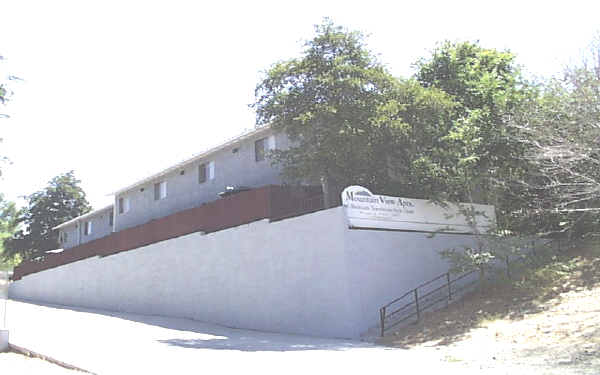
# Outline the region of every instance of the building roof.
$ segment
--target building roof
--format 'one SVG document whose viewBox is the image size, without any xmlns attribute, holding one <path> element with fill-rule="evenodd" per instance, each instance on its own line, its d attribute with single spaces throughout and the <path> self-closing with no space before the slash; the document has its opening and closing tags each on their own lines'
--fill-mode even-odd
<svg viewBox="0 0 600 375">
<path fill-rule="evenodd" d="M 80 220 L 81 220 L 94 216 L 99 213 L 113 208 L 113 204 L 111 204 L 107 206 L 100 209 L 94 210 L 90 212 L 72 219 L 68 221 L 56 226 L 52 228 L 54 230 L 59 229 L 74 223 Z"/>
<path fill-rule="evenodd" d="M 179 169 L 189 164 L 200 160 L 214 153 L 222 150 L 246 139 L 270 130 L 270 125 L 267 125 L 247 131 L 219 145 L 197 154 L 191 157 L 148 177 L 144 178 L 114 192 L 108 195 L 116 195 L 128 191 L 152 181 Z"/>
</svg>

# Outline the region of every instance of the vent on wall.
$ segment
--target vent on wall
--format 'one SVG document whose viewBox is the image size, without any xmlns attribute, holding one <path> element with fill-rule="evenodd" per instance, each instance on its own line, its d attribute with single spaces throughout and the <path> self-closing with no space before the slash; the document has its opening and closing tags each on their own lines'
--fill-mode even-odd
<svg viewBox="0 0 600 375">
<path fill-rule="evenodd" d="M 239 149 L 240 148 L 235 147 L 237 148 L 233 148 L 232 151 L 233 154 L 238 153 Z"/>
</svg>

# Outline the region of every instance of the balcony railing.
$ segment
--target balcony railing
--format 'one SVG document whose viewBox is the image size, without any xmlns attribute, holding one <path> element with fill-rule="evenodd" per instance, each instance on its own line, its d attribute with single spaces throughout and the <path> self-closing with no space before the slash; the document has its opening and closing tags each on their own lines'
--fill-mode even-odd
<svg viewBox="0 0 600 375">
<path fill-rule="evenodd" d="M 210 233 L 263 219 L 278 220 L 323 209 L 323 199 L 320 187 L 308 186 L 297 187 L 269 185 L 259 188 L 241 192 L 217 200 L 130 228 L 126 229 L 55 254 L 47 254 L 43 259 L 24 261 L 14 269 L 13 280 L 17 280 L 26 275 L 95 256 L 107 256 L 188 234 L 198 232 Z"/>
</svg>

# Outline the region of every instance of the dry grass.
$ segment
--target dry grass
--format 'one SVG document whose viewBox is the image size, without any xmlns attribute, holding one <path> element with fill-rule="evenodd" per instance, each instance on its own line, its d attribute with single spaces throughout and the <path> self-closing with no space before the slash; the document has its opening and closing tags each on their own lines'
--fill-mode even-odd
<svg viewBox="0 0 600 375">
<path fill-rule="evenodd" d="M 429 347 L 454 349 L 445 351 L 445 356 L 455 361 L 469 361 L 478 360 L 477 355 L 484 348 L 493 353 L 493 360 L 504 359 L 512 364 L 521 361 L 592 367 L 598 370 L 600 365 L 600 246 L 596 243 L 587 243 L 559 255 L 551 254 L 538 258 L 534 266 L 530 265 L 527 271 L 521 272 L 518 280 L 499 282 L 492 285 L 486 285 L 447 309 L 425 315 L 424 319 L 417 325 L 407 326 L 380 339 L 379 343 L 390 346 L 408 348 Z"/>
</svg>

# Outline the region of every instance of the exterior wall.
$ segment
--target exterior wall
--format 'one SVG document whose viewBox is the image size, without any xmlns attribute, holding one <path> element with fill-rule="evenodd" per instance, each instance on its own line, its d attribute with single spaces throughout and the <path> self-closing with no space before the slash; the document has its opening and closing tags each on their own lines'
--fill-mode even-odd
<svg viewBox="0 0 600 375">
<path fill-rule="evenodd" d="M 431 233 L 346 229 L 344 238 L 346 247 L 346 259 L 351 270 L 349 284 L 352 292 L 351 298 L 357 302 L 359 332 L 364 333 L 369 329 L 379 325 L 379 308 L 417 286 L 442 274 L 448 272 L 449 264 L 437 253 L 441 250 L 454 247 L 459 248 L 463 245 L 474 244 L 474 239 L 471 235 L 448 234 L 437 234 L 431 239 Z"/>
<path fill-rule="evenodd" d="M 190 318 L 234 327 L 332 337 L 355 338 L 378 322 L 378 307 L 408 290 L 446 270 L 445 264 L 439 258 L 436 251 L 453 243 L 465 243 L 471 240 L 469 236 L 443 235 L 428 239 L 426 234 L 384 231 L 348 230 L 342 206 L 276 222 L 260 221 L 205 235 L 194 233 L 103 258 L 95 257 L 25 276 L 10 286 L 11 297 L 59 304 L 138 313 Z"/>
<path fill-rule="evenodd" d="M 79 223 L 74 223 L 59 229 L 59 239 L 64 232 L 67 236 L 65 242 L 58 244 L 64 249 L 71 248 L 80 244 L 80 240 Z"/>
<path fill-rule="evenodd" d="M 112 233 L 112 226 L 110 225 L 109 216 L 111 213 L 111 209 L 109 209 L 100 211 L 95 214 L 64 227 L 59 230 L 59 239 L 60 237 L 60 232 L 67 233 L 67 241 L 59 245 L 64 249 L 66 249 L 104 237 Z M 84 223 L 91 220 L 92 224 L 92 232 L 89 236 L 84 234 Z"/>
<path fill-rule="evenodd" d="M 154 219 L 162 217 L 218 199 L 217 194 L 222 191 L 228 186 L 241 186 L 256 187 L 271 184 L 281 184 L 280 170 L 271 166 L 269 160 L 255 162 L 254 141 L 269 136 L 273 132 L 268 130 L 217 152 L 203 160 L 199 160 L 169 174 L 132 190 L 115 196 L 116 217 L 115 222 L 115 231 L 142 224 Z M 213 180 L 208 179 L 203 183 L 198 183 L 198 169 L 200 165 L 211 161 L 215 162 L 215 175 Z M 161 181 L 167 181 L 167 197 L 160 200 L 154 200 L 154 184 Z M 120 197 L 128 197 L 130 201 L 130 210 L 126 213 L 118 214 L 118 203 Z M 287 137 L 280 132 L 276 137 L 276 148 L 286 148 L 288 144 Z M 236 153 L 231 152 L 235 148 L 239 148 Z"/>
</svg>

